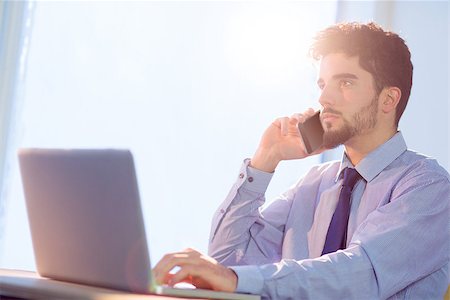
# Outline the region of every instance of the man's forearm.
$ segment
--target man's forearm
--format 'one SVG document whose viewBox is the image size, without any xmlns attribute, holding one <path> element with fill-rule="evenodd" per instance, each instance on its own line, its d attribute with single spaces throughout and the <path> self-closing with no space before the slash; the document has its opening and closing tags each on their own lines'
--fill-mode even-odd
<svg viewBox="0 0 450 300">
<path fill-rule="evenodd" d="M 250 254 L 254 258 L 266 263 L 271 262 L 264 258 L 264 254 L 254 252 L 259 247 L 249 247 L 254 243 L 262 243 L 264 240 L 259 241 L 253 240 L 250 233 L 252 229 L 259 230 L 258 228 L 270 227 L 270 224 L 263 225 L 265 221 L 260 217 L 259 208 L 265 201 L 264 194 L 273 174 L 256 170 L 252 168 L 248 168 L 249 160 L 247 159 L 243 165 L 239 173 L 238 179 L 225 201 L 221 204 L 213 218 L 209 249 L 209 254 L 220 262 L 226 265 L 234 265 L 239 264 L 246 257 L 248 249 L 252 249 Z M 267 238 L 264 232 L 260 233 L 258 238 L 279 241 L 280 246 L 282 243 L 282 232 L 277 232 L 272 230 Z"/>
</svg>

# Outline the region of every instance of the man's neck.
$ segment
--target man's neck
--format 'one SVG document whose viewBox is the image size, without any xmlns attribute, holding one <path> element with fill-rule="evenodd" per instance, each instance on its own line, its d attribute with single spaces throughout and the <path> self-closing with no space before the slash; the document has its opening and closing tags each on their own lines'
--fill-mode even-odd
<svg viewBox="0 0 450 300">
<path fill-rule="evenodd" d="M 344 144 L 346 154 L 350 161 L 355 166 L 365 157 L 371 152 L 383 144 L 390 139 L 397 133 L 397 129 L 393 129 L 387 130 L 379 131 L 362 135 L 356 136 L 351 139 Z"/>
</svg>

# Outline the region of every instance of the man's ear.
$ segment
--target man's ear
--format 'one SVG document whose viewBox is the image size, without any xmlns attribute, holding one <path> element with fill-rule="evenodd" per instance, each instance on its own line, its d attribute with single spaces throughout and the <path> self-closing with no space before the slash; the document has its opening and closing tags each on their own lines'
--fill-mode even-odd
<svg viewBox="0 0 450 300">
<path fill-rule="evenodd" d="M 395 87 L 386 87 L 382 90 L 381 95 L 381 100 L 380 98 L 382 109 L 383 113 L 388 113 L 395 110 L 400 100 L 401 96 L 401 91 L 399 88 Z"/>
</svg>

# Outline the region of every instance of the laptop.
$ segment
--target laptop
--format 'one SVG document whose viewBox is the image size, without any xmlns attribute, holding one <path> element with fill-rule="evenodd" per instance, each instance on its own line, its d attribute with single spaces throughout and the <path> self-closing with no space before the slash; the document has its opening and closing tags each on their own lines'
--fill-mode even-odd
<svg viewBox="0 0 450 300">
<path fill-rule="evenodd" d="M 256 295 L 220 292 L 210 290 L 159 286 L 153 281 L 137 180 L 132 154 L 129 150 L 106 149 L 36 149 L 19 149 L 18 156 L 37 270 L 41 276 L 57 280 L 146 294 L 154 294 L 192 298 L 235 299 L 261 299 Z"/>
</svg>

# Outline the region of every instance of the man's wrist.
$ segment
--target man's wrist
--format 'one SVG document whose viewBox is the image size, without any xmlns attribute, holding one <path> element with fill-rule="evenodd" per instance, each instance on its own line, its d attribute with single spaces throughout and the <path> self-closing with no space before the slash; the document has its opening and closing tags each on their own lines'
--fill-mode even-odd
<svg viewBox="0 0 450 300">
<path fill-rule="evenodd" d="M 252 294 L 261 295 L 263 291 L 264 282 L 264 278 L 261 272 L 259 267 L 255 265 L 247 265 L 243 266 L 232 266 L 228 268 L 232 269 L 237 276 L 237 286 L 235 292 L 240 293 L 248 293 Z"/>
<path fill-rule="evenodd" d="M 280 161 L 280 160 L 275 157 L 274 155 L 270 154 L 270 152 L 266 152 L 259 149 L 258 149 L 253 158 L 251 158 L 249 166 L 255 169 L 269 173 L 273 173 L 275 170 Z"/>
<path fill-rule="evenodd" d="M 230 268 L 227 267 L 232 288 L 231 292 L 235 292 L 237 288 L 238 280 L 238 276 L 234 270 Z"/>
</svg>

